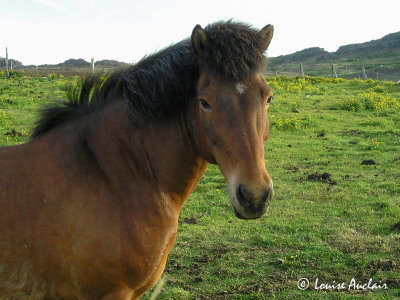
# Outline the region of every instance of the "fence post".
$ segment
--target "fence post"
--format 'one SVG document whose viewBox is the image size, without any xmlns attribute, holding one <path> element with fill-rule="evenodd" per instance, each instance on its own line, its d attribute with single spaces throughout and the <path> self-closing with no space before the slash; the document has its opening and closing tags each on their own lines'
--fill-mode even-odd
<svg viewBox="0 0 400 300">
<path fill-rule="evenodd" d="M 8 59 L 8 49 L 6 46 L 6 74 L 7 78 L 9 78 L 9 74 Z"/>
<path fill-rule="evenodd" d="M 332 77 L 336 79 L 338 79 L 337 73 L 334 66 L 333 62 L 331 62 Z"/>
<path fill-rule="evenodd" d="M 365 68 L 364 63 L 362 66 L 362 78 L 363 80 L 367 80 L 368 79 Z"/>
<path fill-rule="evenodd" d="M 92 56 L 91 60 L 92 66 L 92 74 L 94 74 L 95 68 L 94 62 L 94 58 Z"/>
<path fill-rule="evenodd" d="M 300 63 L 299 77 L 303 77 L 301 78 L 305 79 L 305 77 L 302 63 Z"/>
</svg>

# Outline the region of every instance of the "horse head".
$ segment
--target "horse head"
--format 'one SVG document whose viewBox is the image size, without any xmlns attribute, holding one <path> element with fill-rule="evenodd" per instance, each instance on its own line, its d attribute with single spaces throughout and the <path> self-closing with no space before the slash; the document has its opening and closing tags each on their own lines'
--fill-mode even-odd
<svg viewBox="0 0 400 300">
<path fill-rule="evenodd" d="M 227 38 L 218 45 L 218 35 L 212 36 L 198 25 L 194 28 L 191 38 L 193 48 L 197 56 L 199 64 L 199 78 L 196 88 L 194 132 L 197 147 L 200 156 L 209 162 L 218 164 L 228 184 L 228 191 L 237 218 L 250 219 L 262 217 L 273 197 L 273 183 L 265 168 L 264 143 L 267 139 L 269 134 L 268 109 L 272 96 L 272 90 L 266 83 L 262 73 L 263 62 L 265 52 L 271 40 L 273 33 L 273 28 L 270 24 L 254 34 L 247 42 L 255 55 L 244 53 L 247 49 L 241 49 L 240 40 L 235 46 L 235 41 Z M 209 57 L 215 58 L 220 53 L 224 54 L 224 49 L 215 50 L 216 47 L 232 47 L 225 52 L 228 57 L 221 57 L 219 61 L 210 61 Z M 237 54 L 243 53 L 243 57 L 235 57 L 233 47 L 237 47 Z M 241 63 L 245 66 L 242 74 L 238 74 L 241 70 Z M 258 58 L 251 57 L 247 58 L 246 55 L 259 56 Z"/>
</svg>

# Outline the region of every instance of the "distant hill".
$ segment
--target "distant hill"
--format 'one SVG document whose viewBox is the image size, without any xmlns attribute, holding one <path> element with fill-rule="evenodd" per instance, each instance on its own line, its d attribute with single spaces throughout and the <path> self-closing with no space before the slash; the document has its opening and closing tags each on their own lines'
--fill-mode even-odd
<svg viewBox="0 0 400 300">
<path fill-rule="evenodd" d="M 34 65 L 24 66 L 21 64 L 18 68 L 18 70 L 23 70 L 29 75 L 41 76 L 45 76 L 51 73 L 61 74 L 66 76 L 83 75 L 92 72 L 92 67 L 91 63 L 83 59 L 70 59 L 58 64 L 47 64 L 36 66 Z M 100 61 L 95 61 L 95 70 L 101 72 L 111 72 L 121 67 L 128 66 L 129 64 L 113 60 L 102 60 Z"/>
<path fill-rule="evenodd" d="M 400 56 L 400 32 L 396 32 L 385 36 L 381 39 L 359 44 L 352 44 L 340 47 L 336 52 L 337 55 L 342 58 L 348 56 L 367 59 L 374 58 L 385 58 L 390 57 L 399 60 Z"/>
<path fill-rule="evenodd" d="M 360 77 L 362 70 L 362 65 L 364 65 L 367 72 L 368 77 L 390 80 L 400 80 L 400 32 L 396 32 L 385 36 L 383 38 L 363 43 L 342 46 L 335 52 L 329 52 L 317 47 L 305 49 L 292 54 L 270 58 L 268 68 L 269 72 L 288 73 L 298 73 L 300 63 L 302 63 L 306 74 L 316 76 L 331 76 L 331 63 L 334 63 L 339 76 L 346 78 Z"/>
<path fill-rule="evenodd" d="M 86 60 L 82 59 L 69 59 L 61 63 L 53 65 L 39 65 L 38 68 L 91 68 L 91 62 L 87 62 Z M 111 68 L 115 68 L 127 65 L 129 64 L 113 60 L 102 60 L 100 61 L 95 61 L 95 67 Z"/>
<path fill-rule="evenodd" d="M 11 61 L 12 63 L 13 68 L 16 67 L 21 67 L 22 65 L 22 63 L 18 61 L 13 59 L 9 59 L 9 66 L 11 69 Z M 5 58 L 0 57 L 0 69 L 2 69 L 6 68 L 6 63 Z"/>
</svg>

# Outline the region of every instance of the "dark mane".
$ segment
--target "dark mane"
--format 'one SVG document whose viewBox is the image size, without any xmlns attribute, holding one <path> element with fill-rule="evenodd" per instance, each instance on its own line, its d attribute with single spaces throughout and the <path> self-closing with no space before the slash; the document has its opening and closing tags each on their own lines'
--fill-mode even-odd
<svg viewBox="0 0 400 300">
<path fill-rule="evenodd" d="M 88 76 L 75 88 L 67 90 L 68 101 L 56 106 L 47 108 L 42 111 L 41 116 L 31 135 L 32 139 L 38 137 L 60 125 L 98 110 L 115 98 L 123 98 L 128 101 L 133 118 L 154 118 L 159 116 L 166 115 L 183 108 L 185 104 L 195 93 L 195 88 L 199 75 L 199 65 L 206 68 L 222 78 L 239 81 L 250 76 L 251 72 L 264 64 L 264 55 L 259 49 L 258 30 L 239 22 L 229 21 L 214 23 L 205 27 L 209 43 L 206 51 L 202 57 L 197 57 L 192 47 L 190 39 L 186 39 L 159 52 L 144 58 L 135 65 L 115 72 L 105 79 L 103 75 Z"/>
</svg>

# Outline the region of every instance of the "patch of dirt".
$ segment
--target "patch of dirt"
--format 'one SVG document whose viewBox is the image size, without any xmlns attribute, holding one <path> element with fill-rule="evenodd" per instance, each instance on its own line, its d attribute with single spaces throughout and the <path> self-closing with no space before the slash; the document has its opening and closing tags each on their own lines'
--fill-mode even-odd
<svg viewBox="0 0 400 300">
<path fill-rule="evenodd" d="M 390 278 L 389 278 L 384 282 L 387 284 L 388 288 L 396 288 L 400 287 L 400 279 Z M 399 295 L 400 297 L 400 293 L 399 291 Z"/>
<path fill-rule="evenodd" d="M 372 270 L 375 271 L 379 270 L 386 271 L 392 270 L 395 266 L 396 264 L 394 261 L 390 260 L 373 260 L 368 263 L 367 268 Z"/>
<path fill-rule="evenodd" d="M 357 135 L 361 134 L 361 131 L 358 129 L 354 129 L 356 130 L 351 130 L 347 132 L 351 135 Z"/>
<path fill-rule="evenodd" d="M 290 166 L 288 167 L 284 167 L 285 170 L 292 172 L 297 172 L 299 171 L 299 167 L 294 166 Z"/>
<path fill-rule="evenodd" d="M 400 222 L 399 222 L 395 224 L 391 227 L 391 231 L 400 231 Z"/>
<path fill-rule="evenodd" d="M 16 136 L 22 137 L 23 135 L 23 133 L 19 132 L 18 132 L 14 129 L 13 129 L 9 132 L 5 133 L 5 135 Z"/>
<path fill-rule="evenodd" d="M 193 218 L 186 218 L 181 222 L 184 224 L 197 224 L 198 222 L 198 220 L 197 219 L 192 217 Z"/>
<path fill-rule="evenodd" d="M 210 261 L 211 260 L 213 259 L 209 256 L 205 254 L 206 255 L 204 255 L 201 257 L 196 257 L 195 260 L 196 262 L 201 263 L 206 263 Z"/>
<path fill-rule="evenodd" d="M 204 281 L 204 277 L 200 276 L 198 276 L 194 278 L 193 281 L 197 283 L 200 282 Z"/>
<path fill-rule="evenodd" d="M 321 174 L 317 173 L 312 174 L 308 175 L 307 179 L 309 180 L 321 182 L 326 183 L 332 185 L 337 185 L 337 182 L 332 180 L 331 178 L 331 174 L 327 173 L 329 172 L 325 172 Z"/>
<path fill-rule="evenodd" d="M 176 261 L 172 259 L 170 260 L 169 260 L 166 266 L 165 272 L 166 271 L 168 274 L 170 270 L 171 271 L 173 272 L 173 269 L 177 270 L 181 270 L 186 268 L 185 266 Z"/>
<path fill-rule="evenodd" d="M 374 160 L 370 159 L 366 160 L 363 160 L 361 163 L 361 165 L 376 165 L 376 162 Z"/>
<path fill-rule="evenodd" d="M 272 265 L 276 265 L 274 266 L 279 265 L 280 265 L 286 262 L 285 261 L 284 259 L 279 259 L 275 261 L 272 261 L 268 264 Z"/>
<path fill-rule="evenodd" d="M 219 276 L 226 276 L 224 275 L 228 274 L 229 271 L 226 269 L 222 267 L 221 267 L 217 269 L 213 272 L 214 275 Z"/>
<path fill-rule="evenodd" d="M 189 268 L 188 273 L 188 274 L 193 275 L 197 275 L 195 276 L 199 275 L 202 270 L 202 266 L 201 268 L 200 264 L 196 263 L 192 263 Z"/>
<path fill-rule="evenodd" d="M 231 250 L 226 247 L 221 246 L 223 247 L 218 247 L 214 249 L 213 250 L 214 254 L 215 252 L 216 257 L 221 258 L 223 254 L 227 253 L 231 251 L 235 251 L 235 249 L 231 248 Z"/>
</svg>

